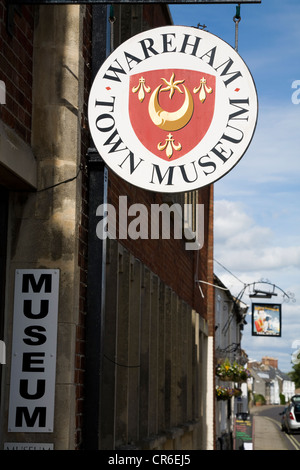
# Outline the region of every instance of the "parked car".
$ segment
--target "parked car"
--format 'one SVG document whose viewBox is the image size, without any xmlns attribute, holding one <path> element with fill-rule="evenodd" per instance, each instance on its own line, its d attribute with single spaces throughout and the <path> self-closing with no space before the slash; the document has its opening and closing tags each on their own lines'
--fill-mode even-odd
<svg viewBox="0 0 300 470">
<path fill-rule="evenodd" d="M 300 404 L 300 395 L 294 395 L 291 399 L 291 401 L 297 404 Z"/>
<path fill-rule="evenodd" d="M 281 421 L 281 426 L 282 430 L 288 433 L 300 432 L 300 395 L 292 397 L 290 403 L 284 410 L 280 415 L 282 416 Z"/>
</svg>

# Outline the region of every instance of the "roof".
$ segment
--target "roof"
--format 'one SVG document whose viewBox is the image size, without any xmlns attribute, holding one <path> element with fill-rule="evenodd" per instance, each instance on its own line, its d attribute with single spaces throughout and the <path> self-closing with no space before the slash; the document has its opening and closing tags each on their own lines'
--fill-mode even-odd
<svg viewBox="0 0 300 470">
<path fill-rule="evenodd" d="M 270 366 L 266 369 L 262 369 L 258 367 L 249 367 L 249 368 L 253 374 L 258 376 L 262 379 L 267 381 L 274 380 L 277 378 L 281 379 L 280 380 L 293 382 L 289 376 L 289 375 L 271 366 Z"/>
<path fill-rule="evenodd" d="M 225 290 L 228 297 L 233 303 L 235 308 L 235 313 L 241 317 L 245 316 L 250 306 L 246 304 L 232 295 L 230 291 L 215 274 L 214 275 L 214 285 L 215 285 Z"/>
</svg>

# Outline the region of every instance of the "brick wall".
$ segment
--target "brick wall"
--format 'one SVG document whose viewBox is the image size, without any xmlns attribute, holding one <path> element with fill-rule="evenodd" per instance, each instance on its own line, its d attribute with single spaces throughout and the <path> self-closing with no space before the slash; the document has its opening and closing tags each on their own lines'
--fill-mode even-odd
<svg viewBox="0 0 300 470">
<path fill-rule="evenodd" d="M 137 203 L 143 204 L 147 208 L 148 216 L 149 239 L 138 239 L 134 240 L 129 237 L 120 241 L 135 257 L 141 261 L 165 283 L 169 286 L 186 302 L 205 318 L 207 318 L 207 310 L 208 294 L 211 298 L 209 302 L 213 302 L 211 289 L 206 285 L 202 285 L 203 298 L 196 283 L 195 278 L 212 283 L 212 264 L 208 258 L 212 256 L 212 223 L 211 188 L 207 187 L 199 191 L 199 204 L 204 204 L 205 237 L 203 249 L 196 251 L 185 251 L 185 240 L 173 239 L 172 232 L 169 240 L 162 239 L 154 240 L 150 239 L 151 204 L 163 204 L 164 200 L 162 195 L 134 187 L 128 184 L 113 173 L 109 171 L 108 190 L 108 202 L 117 209 L 117 229 L 118 231 L 119 207 L 119 196 L 127 196 L 127 206 Z M 139 214 L 133 217 L 128 217 L 128 222 L 134 220 Z"/>
<path fill-rule="evenodd" d="M 108 246 L 106 289 L 105 322 L 106 328 L 103 337 L 103 352 L 104 358 L 101 372 L 102 382 L 100 408 L 101 412 L 100 435 L 101 449 L 135 449 L 167 450 L 174 449 L 187 450 L 204 448 L 204 437 L 201 431 L 203 411 L 206 401 L 205 379 L 206 371 L 199 363 L 199 357 L 203 358 L 203 353 L 206 341 L 198 329 L 201 325 L 200 318 L 177 294 L 128 251 L 116 241 L 109 241 Z"/>
<path fill-rule="evenodd" d="M 34 18 L 34 6 L 30 6 L 22 5 L 18 7 L 11 6 L 8 13 L 5 0 L 0 0 L 0 36 L 1 40 L 0 55 L 0 79 L 5 83 L 6 91 L 6 106 L 0 106 L 0 119 L 17 133 L 26 143 L 30 144 L 31 138 L 32 89 L 33 44 Z"/>
<path fill-rule="evenodd" d="M 154 28 L 162 26 L 165 24 L 167 25 L 169 24 L 169 20 L 168 13 L 166 9 L 162 8 L 160 4 L 150 4 L 152 5 L 148 5 L 144 6 L 143 11 L 143 17 L 145 24 L 148 28 Z"/>
</svg>

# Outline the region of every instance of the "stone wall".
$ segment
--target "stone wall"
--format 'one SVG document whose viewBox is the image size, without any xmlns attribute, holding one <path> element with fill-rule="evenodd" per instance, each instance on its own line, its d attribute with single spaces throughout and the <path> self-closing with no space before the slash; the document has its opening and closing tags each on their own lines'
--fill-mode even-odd
<svg viewBox="0 0 300 470">
<path fill-rule="evenodd" d="M 9 212 L 6 299 L 6 339 L 9 358 L 11 350 L 12 321 L 13 303 L 14 273 L 17 268 L 50 268 L 60 269 L 59 305 L 55 402 L 55 420 L 53 433 L 31 434 L 26 436 L 19 433 L 6 433 L 7 414 L 9 391 L 9 359 L 7 364 L 5 382 L 5 397 L 2 406 L 2 421 L 4 428 L 2 439 L 12 441 L 30 440 L 34 442 L 53 442 L 56 449 L 71 449 L 76 447 L 76 439 L 81 439 L 75 432 L 80 423 L 76 421 L 76 410 L 80 410 L 79 402 L 83 378 L 80 372 L 82 365 L 80 339 L 83 335 L 81 329 L 83 322 L 82 285 L 84 281 L 82 273 L 86 268 L 79 252 L 84 256 L 83 232 L 79 241 L 79 229 L 83 221 L 83 188 L 84 168 L 82 164 L 82 130 L 81 125 L 84 103 L 84 68 L 82 43 L 85 8 L 74 5 L 40 6 L 36 8 L 33 52 L 32 56 L 33 70 L 31 147 L 36 161 L 37 177 L 37 191 L 11 192 Z"/>
</svg>

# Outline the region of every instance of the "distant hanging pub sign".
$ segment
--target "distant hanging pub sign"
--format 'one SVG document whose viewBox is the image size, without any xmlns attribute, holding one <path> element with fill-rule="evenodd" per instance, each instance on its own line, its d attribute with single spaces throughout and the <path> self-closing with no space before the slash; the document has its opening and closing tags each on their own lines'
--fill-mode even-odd
<svg viewBox="0 0 300 470">
<path fill-rule="evenodd" d="M 281 304 L 257 303 L 252 303 L 252 336 L 273 337 L 281 337 Z"/>
<path fill-rule="evenodd" d="M 175 193 L 194 190 L 213 183 L 228 173 L 240 160 L 250 144 L 256 127 L 258 108 L 256 88 L 250 72 L 241 57 L 230 45 L 211 33 L 195 28 L 180 26 L 165 26 L 143 32 L 125 41 L 107 58 L 96 76 L 90 93 L 88 110 L 89 126 L 94 143 L 103 160 L 116 174 L 133 185 L 156 192 Z"/>
</svg>

